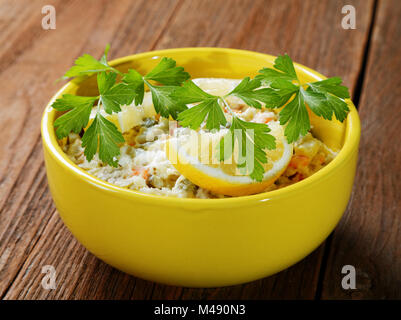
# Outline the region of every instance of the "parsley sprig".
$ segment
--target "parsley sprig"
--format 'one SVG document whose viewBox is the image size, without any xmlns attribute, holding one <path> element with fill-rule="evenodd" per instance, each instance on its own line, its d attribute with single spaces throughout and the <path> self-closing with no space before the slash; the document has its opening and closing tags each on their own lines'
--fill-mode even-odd
<svg viewBox="0 0 401 320">
<path fill-rule="evenodd" d="M 310 122 L 306 104 L 309 106 L 310 110 L 318 116 L 326 119 L 331 120 L 334 114 L 337 119 L 343 123 L 349 110 L 347 104 L 343 99 L 350 97 L 349 92 L 347 87 L 341 85 L 342 80 L 337 77 L 330 78 L 322 81 L 301 83 L 297 75 L 291 58 L 286 54 L 275 59 L 274 69 L 268 68 L 262 68 L 256 78 L 263 84 L 271 88 L 276 95 L 276 101 L 266 105 L 271 108 L 279 108 L 286 105 L 280 112 L 280 125 L 287 125 L 285 129 L 285 134 L 289 143 L 296 141 L 301 136 L 305 135 L 310 129 Z"/>
<path fill-rule="evenodd" d="M 87 53 L 75 60 L 75 65 L 65 73 L 64 78 L 89 76 L 97 73 L 97 83 L 99 95 L 92 97 L 86 97 L 67 94 L 58 99 L 52 104 L 53 108 L 59 111 L 67 112 L 60 116 L 54 123 L 56 134 L 59 139 L 66 137 L 70 132 L 79 133 L 87 127 L 94 104 L 97 100 L 96 115 L 82 137 L 82 145 L 85 149 L 84 153 L 88 161 L 92 160 L 95 154 L 98 153 L 100 160 L 115 167 L 119 166 L 116 158 L 120 153 L 119 144 L 124 143 L 123 135 L 114 124 L 101 114 L 102 109 L 108 114 L 121 112 L 121 106 L 133 103 L 140 105 L 143 101 L 146 84 L 150 89 L 154 106 L 157 112 L 166 117 L 172 116 L 175 120 L 180 112 L 188 108 L 185 104 L 175 102 L 171 97 L 171 93 L 184 81 L 190 77 L 182 67 L 177 67 L 175 61 L 170 58 L 162 58 L 158 65 L 144 76 L 132 69 L 125 73 L 119 71 L 108 64 L 107 57 L 109 46 L 107 46 L 101 58 L 97 60 Z M 117 75 L 122 76 L 122 82 L 116 83 Z M 157 84 L 164 84 L 163 87 Z"/>
<path fill-rule="evenodd" d="M 107 55 L 111 45 L 107 45 L 105 49 L 104 53 L 100 59 L 98 60 L 89 54 L 85 54 L 75 60 L 75 64 L 64 74 L 63 78 L 66 79 L 70 78 L 86 76 L 91 75 L 98 72 L 107 71 L 112 71 L 118 73 L 120 72 L 109 65 L 107 61 Z"/>
<path fill-rule="evenodd" d="M 210 130 L 215 129 L 220 129 L 220 126 L 226 126 L 227 121 L 220 105 L 221 97 L 212 95 L 205 92 L 189 79 L 183 86 L 177 89 L 172 93 L 171 97 L 175 100 L 181 103 L 186 104 L 198 103 L 198 104 L 182 112 L 178 116 L 178 120 L 181 125 L 196 130 L 200 127 L 201 123 L 206 120 L 206 129 Z"/>
<path fill-rule="evenodd" d="M 241 151 L 237 158 L 236 164 L 245 173 L 249 174 L 252 179 L 259 181 L 263 180 L 264 169 L 263 164 L 267 163 L 267 159 L 264 149 L 274 149 L 276 146 L 274 137 L 269 134 L 270 128 L 265 124 L 247 122 L 239 118 L 233 111 L 225 99 L 229 96 L 234 95 L 239 97 L 251 105 L 260 109 L 261 105 L 257 100 L 266 101 L 270 99 L 259 92 L 269 90 L 265 89 L 254 90 L 260 86 L 260 81 L 245 78 L 236 88 L 224 97 L 212 95 L 205 92 L 190 80 L 186 82 L 171 95 L 174 99 L 185 104 L 194 103 L 198 104 L 182 112 L 178 116 L 179 125 L 197 130 L 205 120 L 206 122 L 206 129 L 211 130 L 220 128 L 227 125 L 227 121 L 222 109 L 224 108 L 231 114 L 232 118 L 229 131 L 220 141 L 218 153 L 220 162 L 231 156 L 234 149 L 235 141 L 242 146 Z M 226 140 L 232 142 L 231 148 L 224 148 L 227 144 Z M 249 169 L 252 163 L 252 170 Z M 237 131 L 240 135 L 234 133 Z"/>
<path fill-rule="evenodd" d="M 301 83 L 296 73 L 294 65 L 290 57 L 286 54 L 275 59 L 274 68 L 264 68 L 260 70 L 258 75 L 253 79 L 246 77 L 229 93 L 223 97 L 214 96 L 206 93 L 189 80 L 171 95 L 175 100 L 186 104 L 193 103 L 200 103 L 195 106 L 178 114 L 178 121 L 182 126 L 197 130 L 204 121 L 206 121 L 206 129 L 218 129 L 222 126 L 226 126 L 226 119 L 221 107 L 222 103 L 232 116 L 232 123 L 228 134 L 220 141 L 220 158 L 222 162 L 228 153 L 224 154 L 225 140 L 229 134 L 233 145 L 235 141 L 242 142 L 242 154 L 238 155 L 237 164 L 239 168 L 248 169 L 243 167 L 250 163 L 254 164 L 253 171 L 247 171 L 252 179 L 262 182 L 264 171 L 263 165 L 268 161 L 264 150 L 276 148 L 274 137 L 269 134 L 270 130 L 266 124 L 257 124 L 244 121 L 237 116 L 230 108 L 225 99 L 230 96 L 235 96 L 241 99 L 248 105 L 258 109 L 262 109 L 262 103 L 268 108 L 282 108 L 279 113 L 279 120 L 281 125 L 285 125 L 285 135 L 288 143 L 294 142 L 310 130 L 310 121 L 306 103 L 315 115 L 331 120 L 334 114 L 339 121 L 344 121 L 349 110 L 347 103 L 342 99 L 349 98 L 348 88 L 341 85 L 342 79 L 335 77 L 321 81 L 305 83 Z M 239 161 L 245 156 L 252 156 L 254 161 Z M 253 129 L 253 138 L 247 134 L 247 129 Z M 234 134 L 236 129 L 241 131 L 240 139 Z M 246 145 L 251 147 L 253 152 L 248 151 Z"/>
<path fill-rule="evenodd" d="M 276 148 L 275 137 L 269 134 L 271 130 L 266 124 L 249 122 L 243 120 L 238 117 L 233 116 L 231 125 L 229 131 L 220 141 L 218 150 L 219 160 L 223 161 L 232 156 L 234 148 L 235 142 L 238 142 L 240 152 L 236 160 L 237 166 L 243 174 L 247 174 L 254 180 L 259 181 L 263 181 L 264 169 L 263 164 L 267 163 L 267 159 L 265 151 L 267 149 L 271 150 Z M 226 149 L 227 143 L 231 143 L 230 147 Z M 253 160 L 249 158 L 253 156 Z"/>
<path fill-rule="evenodd" d="M 110 46 L 106 46 L 105 52 L 99 60 L 88 54 L 79 57 L 71 68 L 65 73 L 64 78 L 82 77 L 96 75 L 99 95 L 88 97 L 65 94 L 52 104 L 53 108 L 64 113 L 54 122 L 58 139 L 66 137 L 70 132 L 79 133 L 84 129 L 82 144 L 87 161 L 91 161 L 97 152 L 102 162 L 118 167 L 117 157 L 120 153 L 119 144 L 124 143 L 123 135 L 114 124 L 101 113 L 102 109 L 106 114 L 119 113 L 122 105 L 142 105 L 146 86 L 150 90 L 155 111 L 163 117 L 177 119 L 181 126 L 197 130 L 205 123 L 206 130 L 219 130 L 225 127 L 229 127 L 228 133 L 221 139 L 219 146 L 219 158 L 221 162 L 228 156 L 232 156 L 232 147 L 230 152 L 223 152 L 229 141 L 233 147 L 235 142 L 246 146 L 238 156 L 237 166 L 255 180 L 259 181 L 263 179 L 264 169 L 263 165 L 268 161 L 264 150 L 276 148 L 275 140 L 266 124 L 254 123 L 245 121 L 232 110 L 226 100 L 230 96 L 235 96 L 241 99 L 249 106 L 259 109 L 266 108 L 270 109 L 281 108 L 279 115 L 280 124 L 285 126 L 285 135 L 288 142 L 292 143 L 311 129 L 307 106 L 317 116 L 330 120 L 335 116 L 340 122 L 344 121 L 349 110 L 345 99 L 350 97 L 348 89 L 341 84 L 342 80 L 337 77 L 315 82 L 301 83 L 297 75 L 292 59 L 286 54 L 276 58 L 273 68 L 262 68 L 254 79 L 246 77 L 231 92 L 224 96 L 216 96 L 205 92 L 189 79 L 190 75 L 171 58 L 163 57 L 151 71 L 144 75 L 133 69 L 123 73 L 109 65 L 107 57 Z M 231 114 L 231 123 L 227 122 L 223 109 Z M 95 115 L 88 127 L 90 116 L 96 102 Z M 254 161 L 239 161 L 251 154 Z M 121 82 L 117 82 L 117 76 L 121 76 Z M 248 167 L 249 163 L 253 163 L 253 168 Z M 195 104 L 189 109 L 188 104 Z"/>
</svg>

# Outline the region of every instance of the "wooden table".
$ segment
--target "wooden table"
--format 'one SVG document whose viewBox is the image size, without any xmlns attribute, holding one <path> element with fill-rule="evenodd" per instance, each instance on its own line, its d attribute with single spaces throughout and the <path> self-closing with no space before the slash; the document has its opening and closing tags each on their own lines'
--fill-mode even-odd
<svg viewBox="0 0 401 320">
<path fill-rule="evenodd" d="M 338 299 L 401 298 L 401 88 L 401 0 L 346 0 L 342 1 L 288 0 L 131 0 L 100 1 L 82 0 L 0 0 L 0 7 L 0 181 L 0 297 L 8 299 Z M 62 84 L 53 82 L 85 51 L 99 57 L 106 43 L 111 43 L 110 59 L 139 52 L 172 47 L 211 46 L 241 48 L 278 55 L 286 52 L 296 61 L 319 71 L 328 76 L 341 76 L 352 91 L 353 100 L 359 108 L 363 129 L 358 170 L 351 200 L 347 210 L 339 225 L 325 243 L 298 264 L 276 275 L 244 285 L 214 289 L 195 289 L 166 286 L 146 281 L 124 274 L 100 261 L 79 244 L 61 222 L 48 191 L 42 153 L 39 124 L 44 105 Z M 347 264 L 355 266 L 357 273 L 356 290 L 343 290 L 341 286 L 341 268 Z M 57 271 L 57 289 L 47 291 L 41 286 L 43 265 L 53 265 Z M 41 8 L 49 3 L 56 8 L 56 30 L 43 30 Z M 356 29 L 343 30 L 341 9 L 348 3 L 356 8 Z"/>
</svg>

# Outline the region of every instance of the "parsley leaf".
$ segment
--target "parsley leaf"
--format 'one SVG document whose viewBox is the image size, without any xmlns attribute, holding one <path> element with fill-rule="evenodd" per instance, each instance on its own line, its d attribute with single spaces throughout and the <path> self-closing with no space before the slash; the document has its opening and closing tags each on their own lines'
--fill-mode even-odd
<svg viewBox="0 0 401 320">
<path fill-rule="evenodd" d="M 298 80 L 292 60 L 287 54 L 283 54 L 285 55 L 279 56 L 275 59 L 274 68 L 282 72 L 292 78 L 292 80 Z"/>
<path fill-rule="evenodd" d="M 204 91 L 199 87 L 191 80 L 187 80 L 189 81 L 184 82 L 182 86 L 183 87 L 176 88 L 176 90 L 172 93 L 171 97 L 185 104 L 200 102 L 209 99 L 215 99 L 219 97 L 209 94 Z"/>
<path fill-rule="evenodd" d="M 309 86 L 314 90 L 320 91 L 321 92 L 330 93 L 340 98 L 350 98 L 350 96 L 348 88 L 342 85 L 341 86 L 342 80 L 342 79 L 338 77 L 333 77 L 321 81 L 313 82 L 309 83 Z"/>
<path fill-rule="evenodd" d="M 199 104 L 182 112 L 178 116 L 178 120 L 181 125 L 195 130 L 198 129 L 202 122 L 207 118 L 206 123 L 206 127 L 208 130 L 215 129 L 219 129 L 221 125 L 225 126 L 227 122 L 219 102 L 220 97 L 208 94 L 201 89 L 194 83 L 190 79 L 183 84 L 183 86 L 178 88 L 172 93 L 171 98 L 184 104 L 193 103 L 199 103 Z"/>
<path fill-rule="evenodd" d="M 136 94 L 132 87 L 125 83 L 121 83 L 115 84 L 117 74 L 113 72 L 105 73 L 107 72 L 100 72 L 97 77 L 98 87 L 102 104 L 105 111 L 109 114 L 113 112 L 117 112 L 121 111 L 120 105 L 127 105 L 131 104 Z"/>
<path fill-rule="evenodd" d="M 127 84 L 135 93 L 135 104 L 139 105 L 143 103 L 145 88 L 145 83 L 149 88 L 152 95 L 152 99 L 156 112 L 167 118 L 171 115 L 175 119 L 177 119 L 178 113 L 187 109 L 186 105 L 182 102 L 176 101 L 169 96 L 174 92 L 174 90 L 190 77 L 188 73 L 181 67 L 176 67 L 176 63 L 173 59 L 164 57 L 155 68 L 148 73 L 144 77 L 135 70 L 129 70 L 128 73 L 123 75 L 123 83 Z M 148 82 L 151 80 L 158 82 L 166 86 L 158 86 Z"/>
<path fill-rule="evenodd" d="M 185 127 L 189 127 L 194 130 L 198 129 L 203 121 L 207 118 L 206 123 L 206 128 L 209 130 L 215 129 L 219 129 L 221 125 L 225 125 L 227 121 L 222 110 L 217 98 L 215 99 L 207 99 L 197 105 L 182 112 L 178 115 L 178 120 L 181 125 Z"/>
<path fill-rule="evenodd" d="M 114 158 L 120 154 L 120 150 L 118 144 L 125 142 L 124 138 L 115 125 L 104 117 L 99 113 L 97 113 L 93 121 L 82 137 L 82 145 L 85 149 L 84 153 L 88 161 L 92 160 L 97 151 L 99 151 L 99 156 L 100 160 L 117 168 L 118 163 Z"/>
<path fill-rule="evenodd" d="M 151 84 L 145 80 L 145 82 L 150 89 L 152 96 L 152 101 L 155 109 L 157 113 L 161 114 L 163 117 L 168 118 L 170 114 L 174 119 L 177 119 L 179 113 L 187 109 L 186 105 L 172 98 L 171 95 L 176 89 L 178 87 L 172 86 L 156 86 Z"/>
<path fill-rule="evenodd" d="M 236 96 L 244 101 L 246 104 L 255 108 L 261 109 L 262 105 L 261 105 L 260 101 L 266 104 L 266 106 L 276 106 L 281 101 L 280 97 L 274 90 L 270 88 L 266 88 L 258 89 L 261 85 L 261 81 L 259 79 L 255 79 L 251 80 L 249 77 L 245 77 L 227 96 Z"/>
<path fill-rule="evenodd" d="M 304 100 L 308 105 L 311 110 L 317 115 L 324 118 L 325 119 L 330 119 L 331 121 L 332 115 L 332 110 L 329 108 L 327 108 L 326 99 L 325 95 L 318 92 L 316 92 L 312 90 L 306 90 L 301 87 L 300 88 L 300 93 L 302 96 Z"/>
<path fill-rule="evenodd" d="M 325 94 L 328 103 L 332 109 L 336 119 L 342 122 L 346 119 L 348 112 L 350 111 L 346 102 L 333 95 L 327 94 Z"/>
<path fill-rule="evenodd" d="M 304 96 L 298 92 L 297 92 L 293 100 L 292 100 L 281 110 L 279 120 L 281 125 L 287 124 L 285 131 L 285 135 L 289 143 L 295 142 L 299 137 L 299 136 L 306 135 L 310 128 L 309 116 L 304 102 Z"/>
<path fill-rule="evenodd" d="M 264 169 L 263 164 L 267 163 L 267 157 L 264 149 L 276 149 L 275 137 L 269 134 L 270 129 L 266 124 L 249 122 L 244 121 L 237 117 L 233 117 L 232 124 L 228 133 L 220 140 L 219 147 L 219 151 L 220 161 L 223 161 L 232 155 L 233 148 L 236 140 L 242 154 L 238 154 L 237 166 L 241 169 L 244 174 L 248 174 L 253 180 L 262 181 L 264 176 Z M 225 150 L 225 148 L 231 141 L 231 147 Z"/>
<path fill-rule="evenodd" d="M 59 139 L 68 136 L 69 132 L 79 133 L 87 124 L 89 120 L 90 113 L 94 103 L 98 97 L 87 97 L 77 96 L 69 94 L 65 94 L 60 98 L 55 101 L 52 105 L 53 108 L 59 111 L 69 111 L 62 115 L 55 120 L 54 125 L 56 128 L 56 134 Z"/>
<path fill-rule="evenodd" d="M 321 109 L 326 109 L 326 116 L 322 115 L 325 119 L 332 120 L 332 115 L 333 113 L 338 121 L 342 122 L 345 120 L 349 110 L 347 103 L 342 99 L 350 98 L 350 96 L 348 88 L 342 85 L 341 86 L 342 80 L 338 77 L 328 78 L 328 79 L 316 82 L 308 83 L 309 87 L 306 91 L 307 93 L 311 92 L 316 93 L 323 95 L 325 99 L 322 102 L 319 107 Z M 312 107 L 307 99 L 306 101 L 315 114 L 319 115 Z"/>
<path fill-rule="evenodd" d="M 299 84 L 299 80 L 296 74 L 292 60 L 287 54 L 276 58 L 274 66 L 275 69 L 265 68 L 259 71 L 259 75 L 255 78 L 265 85 L 269 86 L 280 98 L 272 101 L 268 107 L 277 108 L 287 105 L 280 111 L 280 122 L 282 125 L 287 124 L 285 134 L 289 143 L 296 141 L 301 136 L 306 134 L 310 129 L 310 124 L 309 117 L 306 105 L 308 105 L 311 111 L 317 115 L 325 119 L 332 120 L 333 113 L 340 122 L 344 121 L 349 110 L 348 106 L 343 99 L 349 98 L 348 88 L 341 85 L 342 80 L 337 77 L 330 78 L 325 80 L 303 84 Z M 305 90 L 304 86 L 309 86 Z"/>
<path fill-rule="evenodd" d="M 123 79 L 122 79 L 124 83 L 128 84 L 136 94 L 135 97 L 135 105 L 139 105 L 143 103 L 144 96 L 145 90 L 144 85 L 144 81 L 142 75 L 134 69 L 130 69 L 127 74 L 124 74 Z"/>
<path fill-rule="evenodd" d="M 284 80 L 280 79 L 276 79 L 271 85 L 271 87 L 279 97 L 279 99 L 276 104 L 271 104 L 267 107 L 275 108 L 279 108 L 286 104 L 288 101 L 293 95 L 295 93 L 299 91 L 299 87 L 291 82 Z"/>
<path fill-rule="evenodd" d="M 259 74 L 254 78 L 260 80 L 264 85 L 268 86 L 278 80 L 283 80 L 290 81 L 294 80 L 293 76 L 273 69 L 268 68 L 264 68 L 260 70 L 259 69 Z"/>
<path fill-rule="evenodd" d="M 98 90 L 100 94 L 101 94 L 108 91 L 115 84 L 116 80 L 117 74 L 113 72 L 100 72 L 97 76 L 97 80 Z"/>
<path fill-rule="evenodd" d="M 75 60 L 75 65 L 70 68 L 63 76 L 64 79 L 81 76 L 88 75 L 92 75 L 93 73 L 105 71 L 117 71 L 113 67 L 109 66 L 107 60 L 107 56 L 110 46 L 106 45 L 105 51 L 100 60 L 95 59 L 94 57 L 88 54 L 84 54 Z"/>
<path fill-rule="evenodd" d="M 178 86 L 184 81 L 190 78 L 190 75 L 186 72 L 185 72 L 183 67 L 176 67 L 176 61 L 170 58 L 163 57 L 159 64 L 144 77 L 145 80 L 153 80 L 165 85 Z"/>
</svg>

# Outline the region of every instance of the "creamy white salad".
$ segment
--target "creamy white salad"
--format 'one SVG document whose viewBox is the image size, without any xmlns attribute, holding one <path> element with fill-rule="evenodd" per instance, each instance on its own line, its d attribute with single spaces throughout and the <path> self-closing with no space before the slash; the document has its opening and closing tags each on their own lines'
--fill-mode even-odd
<svg viewBox="0 0 401 320">
<path fill-rule="evenodd" d="M 125 143 L 120 146 L 120 154 L 118 158 L 118 168 L 102 163 L 96 155 L 89 163 L 85 157 L 80 135 L 72 133 L 60 143 L 64 151 L 73 162 L 88 173 L 98 178 L 118 186 L 150 194 L 183 198 L 222 198 L 228 196 L 211 192 L 206 188 L 202 188 L 194 184 L 183 176 L 168 159 L 166 152 L 166 145 L 171 129 L 171 124 L 168 120 L 157 115 L 154 109 L 150 93 L 146 92 L 143 104 L 139 106 L 132 105 L 123 107 L 121 112 L 108 118 L 123 132 Z M 302 180 L 312 175 L 326 165 L 335 157 L 336 153 L 331 150 L 321 141 L 309 133 L 293 144 L 293 155 L 287 167 L 274 183 L 267 187 L 266 191 L 279 189 Z M 258 109 L 250 107 L 237 97 L 228 97 L 227 102 L 238 117 L 246 121 L 275 125 L 279 125 L 277 113 L 266 108 Z M 222 95 L 229 93 L 241 80 L 205 78 L 199 78 L 192 81 L 209 94 Z M 225 112 L 226 120 L 230 122 L 231 113 Z"/>
</svg>

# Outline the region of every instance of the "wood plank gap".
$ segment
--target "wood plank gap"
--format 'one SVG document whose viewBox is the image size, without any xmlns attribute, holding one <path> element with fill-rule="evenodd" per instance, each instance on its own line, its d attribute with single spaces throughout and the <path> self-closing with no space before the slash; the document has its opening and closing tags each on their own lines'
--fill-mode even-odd
<svg viewBox="0 0 401 320">
<path fill-rule="evenodd" d="M 378 0 L 374 0 L 372 7 L 371 17 L 371 21 L 368 32 L 363 56 L 362 60 L 360 64 L 360 71 L 359 71 L 353 95 L 353 101 L 356 107 L 358 108 L 364 82 L 365 74 L 367 67 L 371 45 L 371 41 L 373 34 L 374 27 L 377 16 L 376 12 L 378 7 Z M 321 300 L 322 296 L 324 279 L 326 274 L 328 261 L 330 253 L 331 246 L 333 239 L 334 230 L 327 239 L 325 243 L 323 255 L 316 291 L 315 300 Z"/>
<path fill-rule="evenodd" d="M 378 5 L 378 0 L 374 0 L 373 5 L 371 16 L 371 22 L 368 33 L 364 52 L 359 73 L 357 79 L 355 89 L 353 95 L 353 102 L 358 110 L 359 106 L 359 103 L 362 92 L 369 56 L 371 46 L 371 42 L 373 34 L 373 31 L 377 17 Z"/>
<path fill-rule="evenodd" d="M 401 2 L 397 0 L 388 0 L 379 2 L 377 17 L 375 24 L 359 108 L 362 125 L 362 131 L 359 161 L 355 181 L 353 197 L 350 202 L 348 214 L 336 230 L 333 239 L 322 295 L 322 299 L 401 299 L 401 262 L 399 258 L 401 254 L 401 222 L 400 218 L 401 198 L 399 192 L 401 188 L 401 154 L 398 147 L 401 143 L 399 132 L 401 124 L 401 79 L 393 71 L 401 69 L 401 45 L 393 39 L 399 39 L 401 32 L 399 21 L 401 13 Z M 341 284 L 343 278 L 342 269 L 346 265 L 354 266 L 356 271 L 356 288 L 351 290 L 344 289 Z"/>
<path fill-rule="evenodd" d="M 323 255 L 319 272 L 317 287 L 316 286 L 315 300 L 321 300 L 323 288 L 323 284 L 327 268 L 328 259 L 329 259 L 330 250 L 333 239 L 333 236 L 334 230 L 329 236 L 325 242 L 323 251 Z"/>
</svg>

